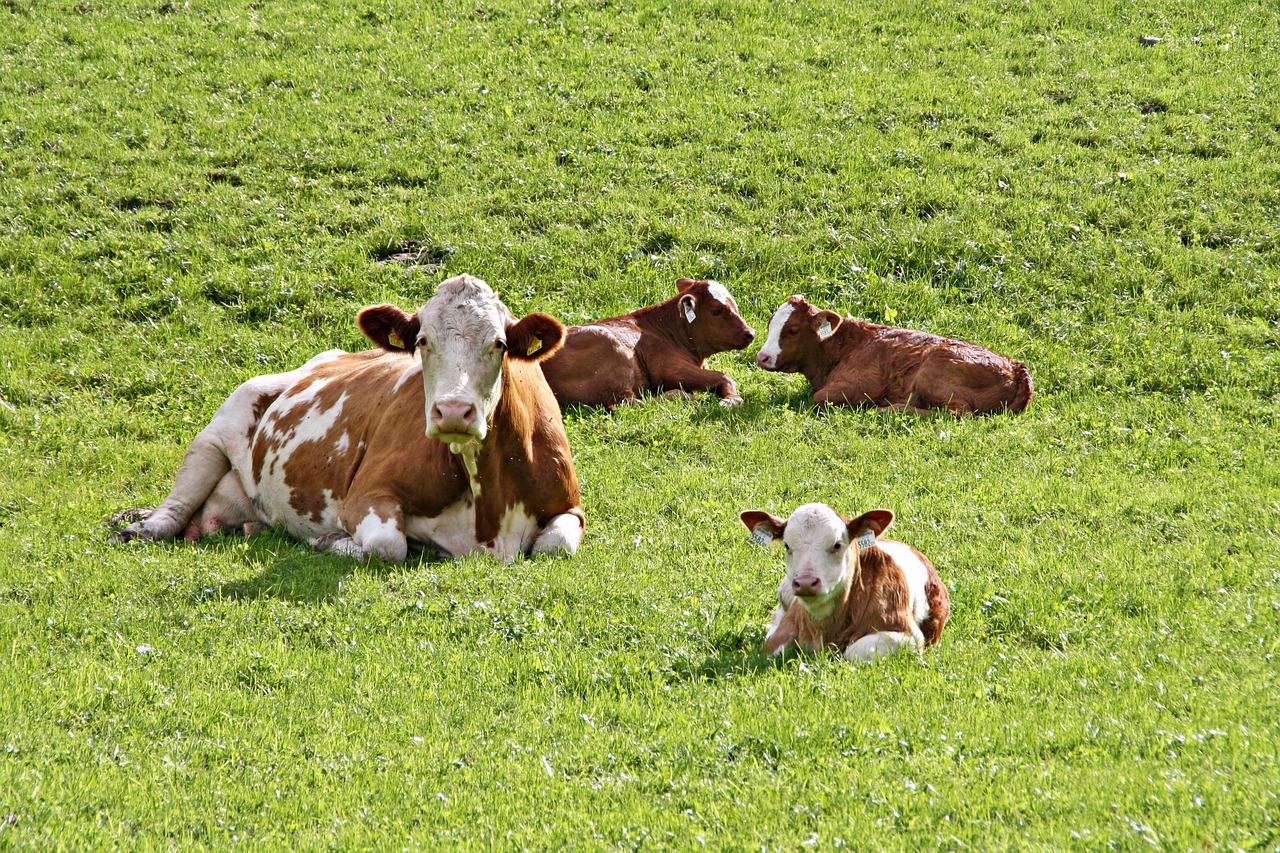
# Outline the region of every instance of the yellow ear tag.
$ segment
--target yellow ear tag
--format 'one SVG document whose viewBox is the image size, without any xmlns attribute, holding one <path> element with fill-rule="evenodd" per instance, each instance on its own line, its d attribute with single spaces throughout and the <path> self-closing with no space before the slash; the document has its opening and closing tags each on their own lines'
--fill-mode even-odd
<svg viewBox="0 0 1280 853">
<path fill-rule="evenodd" d="M 404 349 L 405 345 L 401 337 L 392 329 L 388 334 L 388 342 L 393 346 L 397 348 Z"/>
<path fill-rule="evenodd" d="M 542 340 L 536 337 L 532 339 L 526 352 L 526 356 L 531 356 L 542 348 L 543 344 Z"/>
</svg>

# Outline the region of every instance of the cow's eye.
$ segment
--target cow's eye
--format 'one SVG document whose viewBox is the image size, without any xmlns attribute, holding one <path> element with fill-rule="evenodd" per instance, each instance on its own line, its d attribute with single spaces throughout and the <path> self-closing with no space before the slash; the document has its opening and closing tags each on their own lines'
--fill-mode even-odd
<svg viewBox="0 0 1280 853">
<path fill-rule="evenodd" d="M 797 329 L 793 328 L 787 328 L 782 331 L 782 335 L 787 337 L 792 336 L 797 333 Z"/>
<path fill-rule="evenodd" d="M 789 554 L 793 551 L 790 545 L 784 543 L 785 552 Z"/>
<path fill-rule="evenodd" d="M 836 542 L 830 549 L 832 554 L 838 553 L 842 550 L 843 546 L 842 542 Z"/>
<path fill-rule="evenodd" d="M 495 351 L 500 352 L 505 352 L 508 348 L 507 344 L 504 340 L 500 339 L 496 339 L 494 345 Z"/>
<path fill-rule="evenodd" d="M 427 351 L 430 349 L 429 344 L 426 338 L 420 336 L 415 343 L 416 347 L 420 350 Z"/>
</svg>

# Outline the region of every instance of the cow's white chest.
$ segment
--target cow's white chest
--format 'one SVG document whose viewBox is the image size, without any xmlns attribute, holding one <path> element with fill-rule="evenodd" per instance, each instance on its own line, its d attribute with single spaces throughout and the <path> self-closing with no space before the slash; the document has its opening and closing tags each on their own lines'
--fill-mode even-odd
<svg viewBox="0 0 1280 853">
<path fill-rule="evenodd" d="M 528 552 L 539 531 L 537 519 L 528 513 L 523 504 L 518 503 L 508 508 L 501 521 L 498 534 L 491 540 L 482 542 L 477 539 L 474 503 L 460 500 L 438 515 L 431 517 L 414 516 L 406 519 L 406 533 L 411 540 L 431 543 L 454 557 L 475 553 L 489 554 L 508 561 L 521 554 Z"/>
<path fill-rule="evenodd" d="M 877 542 L 878 547 L 887 552 L 902 571 L 909 590 L 911 615 L 917 625 L 929 616 L 929 609 L 925 591 L 928 575 L 927 568 L 910 546 L 900 542 L 882 539 Z"/>
</svg>

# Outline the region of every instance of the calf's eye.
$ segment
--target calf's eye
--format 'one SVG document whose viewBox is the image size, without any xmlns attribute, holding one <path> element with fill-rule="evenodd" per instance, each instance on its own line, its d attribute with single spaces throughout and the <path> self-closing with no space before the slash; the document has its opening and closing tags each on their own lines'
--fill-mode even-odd
<svg viewBox="0 0 1280 853">
<path fill-rule="evenodd" d="M 500 352 L 505 352 L 508 348 L 507 344 L 504 340 L 500 339 L 496 339 L 494 345 L 495 351 Z"/>
</svg>

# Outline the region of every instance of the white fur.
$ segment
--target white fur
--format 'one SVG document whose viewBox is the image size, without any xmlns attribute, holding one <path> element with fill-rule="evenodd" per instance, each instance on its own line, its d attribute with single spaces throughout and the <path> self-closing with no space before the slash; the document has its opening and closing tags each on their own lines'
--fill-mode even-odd
<svg viewBox="0 0 1280 853">
<path fill-rule="evenodd" d="M 716 281 L 708 281 L 708 291 L 711 296 L 726 306 L 736 311 L 736 305 L 730 293 L 723 285 Z"/>
<path fill-rule="evenodd" d="M 928 577 L 928 569 L 911 547 L 903 543 L 890 540 L 881 540 L 878 544 L 894 561 L 901 570 L 909 590 L 911 615 L 917 625 L 925 620 L 930 614 L 925 590 Z"/>
<path fill-rule="evenodd" d="M 569 555 L 575 553 L 581 542 L 584 532 L 583 522 L 576 516 L 569 514 L 561 514 L 552 518 L 542 532 L 537 535 L 532 546 L 532 553 L 563 553 Z"/>
<path fill-rule="evenodd" d="M 848 646 L 843 654 L 847 661 L 868 663 L 896 653 L 904 648 L 913 648 L 919 652 L 923 647 L 923 639 L 918 630 L 912 635 L 896 632 L 878 632 L 860 638 Z"/>
<path fill-rule="evenodd" d="M 394 519 L 382 519 L 371 506 L 367 515 L 357 526 L 352 535 L 355 545 L 367 555 L 374 556 L 389 562 L 401 562 L 406 558 L 408 551 L 407 541 L 404 533 Z"/>
<path fill-rule="evenodd" d="M 766 340 L 757 357 L 758 364 L 767 369 L 772 369 L 776 367 L 781 348 L 780 338 L 783 327 L 794 312 L 794 307 L 789 303 L 784 303 L 773 315 L 769 322 Z"/>
</svg>

